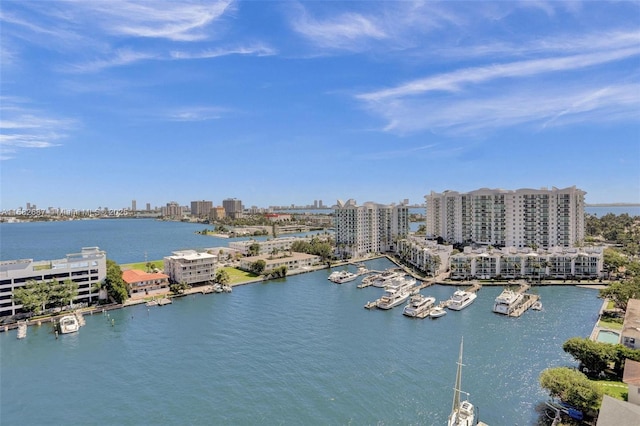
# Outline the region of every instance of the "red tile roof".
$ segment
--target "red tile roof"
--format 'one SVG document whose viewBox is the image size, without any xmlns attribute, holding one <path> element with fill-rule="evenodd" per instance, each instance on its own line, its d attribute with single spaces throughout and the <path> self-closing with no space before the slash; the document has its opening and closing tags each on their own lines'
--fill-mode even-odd
<svg viewBox="0 0 640 426">
<path fill-rule="evenodd" d="M 130 284 L 138 282 L 154 280 L 168 279 L 169 277 L 168 275 L 160 273 L 147 273 L 143 271 L 134 269 L 133 269 L 123 271 L 122 277 L 126 283 Z"/>
</svg>

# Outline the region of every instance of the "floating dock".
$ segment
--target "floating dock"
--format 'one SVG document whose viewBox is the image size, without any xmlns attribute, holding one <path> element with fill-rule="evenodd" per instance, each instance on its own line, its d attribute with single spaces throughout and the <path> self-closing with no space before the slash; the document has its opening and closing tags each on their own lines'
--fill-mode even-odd
<svg viewBox="0 0 640 426">
<path fill-rule="evenodd" d="M 511 317 L 519 317 L 527 310 L 537 301 L 539 300 L 539 295 L 535 294 L 524 294 L 522 302 L 508 315 Z"/>
<path fill-rule="evenodd" d="M 164 305 L 171 304 L 172 302 L 172 300 L 168 298 L 163 298 L 159 300 L 158 301 L 158 305 L 162 306 Z"/>
</svg>

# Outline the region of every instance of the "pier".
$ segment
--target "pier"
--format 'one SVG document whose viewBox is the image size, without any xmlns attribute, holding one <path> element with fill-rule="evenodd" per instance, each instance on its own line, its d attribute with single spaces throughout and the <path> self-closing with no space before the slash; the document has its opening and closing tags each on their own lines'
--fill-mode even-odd
<svg viewBox="0 0 640 426">
<path fill-rule="evenodd" d="M 519 317 L 527 310 L 537 301 L 539 300 L 539 295 L 533 294 L 524 294 L 522 302 L 510 313 L 509 312 L 509 317 Z"/>
</svg>

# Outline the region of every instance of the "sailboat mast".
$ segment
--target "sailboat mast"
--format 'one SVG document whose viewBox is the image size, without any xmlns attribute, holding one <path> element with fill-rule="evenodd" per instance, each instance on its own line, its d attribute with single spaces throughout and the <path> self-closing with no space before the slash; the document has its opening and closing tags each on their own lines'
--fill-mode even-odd
<svg viewBox="0 0 640 426">
<path fill-rule="evenodd" d="M 463 347 L 463 339 L 462 337 L 460 348 L 459 359 L 457 364 L 456 383 L 455 381 L 454 394 L 452 408 L 452 412 L 456 411 L 460 405 L 460 400 L 461 378 L 462 361 Z"/>
</svg>

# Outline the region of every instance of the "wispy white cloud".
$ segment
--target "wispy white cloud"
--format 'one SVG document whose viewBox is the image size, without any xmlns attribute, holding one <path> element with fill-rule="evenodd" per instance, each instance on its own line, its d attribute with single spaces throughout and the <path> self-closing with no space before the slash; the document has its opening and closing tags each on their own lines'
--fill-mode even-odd
<svg viewBox="0 0 640 426">
<path fill-rule="evenodd" d="M 254 45 L 242 46 L 231 48 L 225 48 L 209 49 L 197 51 L 189 51 L 183 50 L 170 52 L 170 58 L 175 59 L 206 59 L 232 55 L 245 55 L 268 56 L 276 54 L 276 50 L 263 44 L 258 44 Z"/>
<path fill-rule="evenodd" d="M 439 97 L 399 100 L 389 103 L 384 102 L 368 104 L 370 111 L 382 117 L 388 123 L 382 130 L 404 134 L 423 131 L 452 136 L 477 136 L 501 129 L 524 124 L 533 130 L 541 130 L 548 127 L 559 126 L 581 122 L 599 123 L 640 119 L 640 101 L 637 84 L 629 83 L 596 87 L 586 87 L 570 84 L 509 90 L 500 95 L 481 96 L 477 94 L 457 97 Z"/>
<path fill-rule="evenodd" d="M 451 72 L 416 80 L 391 88 L 358 95 L 359 99 L 371 101 L 379 101 L 383 99 L 417 95 L 432 91 L 440 91 L 455 92 L 461 90 L 466 84 L 477 84 L 496 79 L 524 77 L 546 73 L 574 70 L 629 58 L 640 54 L 640 46 L 629 47 L 616 50 L 559 57 L 538 59 L 462 69 Z"/>
<path fill-rule="evenodd" d="M 360 50 L 363 45 L 368 45 L 372 41 L 386 39 L 388 36 L 376 17 L 354 12 L 347 12 L 324 19 L 313 18 L 310 13 L 301 6 L 298 6 L 294 17 L 291 22 L 292 28 L 301 35 L 316 45 L 324 48 L 354 50 Z"/>
<path fill-rule="evenodd" d="M 51 11 L 61 17 L 78 22 L 95 25 L 112 35 L 118 36 L 167 39 L 180 42 L 204 40 L 211 36 L 209 26 L 233 8 L 233 0 L 221 0 L 199 1 L 184 0 L 179 2 L 155 2 L 132 0 L 121 0 L 108 2 L 75 0 L 67 3 L 68 7 L 61 12 L 57 11 Z"/>
<path fill-rule="evenodd" d="M 59 146 L 59 141 L 67 136 L 67 132 L 77 124 L 74 120 L 57 118 L 45 112 L 38 111 L 28 106 L 24 106 L 22 102 L 15 98 L 4 97 L 0 99 L 0 113 L 2 117 L 0 121 L 0 159 L 7 160 L 15 157 L 21 149 L 44 148 Z"/>
<path fill-rule="evenodd" d="M 228 108 L 213 106 L 197 106 L 195 107 L 188 107 L 178 108 L 167 112 L 162 116 L 170 121 L 187 122 L 194 122 L 216 120 L 222 118 L 224 114 L 230 113 L 232 111 Z"/>
<path fill-rule="evenodd" d="M 118 49 L 111 56 L 101 59 L 96 59 L 91 61 L 69 65 L 62 68 L 63 69 L 70 72 L 84 73 L 91 72 L 98 72 L 108 68 L 128 65 L 147 60 L 157 59 L 161 59 L 161 56 L 157 54 L 144 52 L 140 52 L 129 49 Z"/>
</svg>

